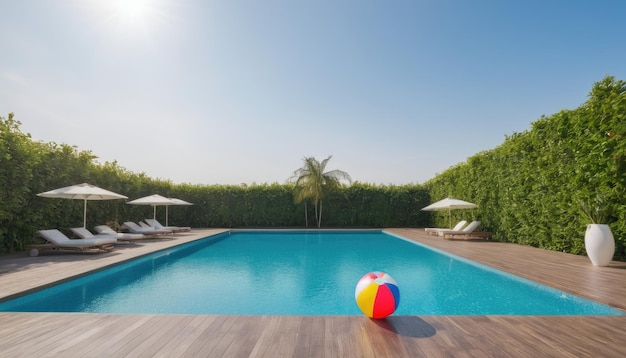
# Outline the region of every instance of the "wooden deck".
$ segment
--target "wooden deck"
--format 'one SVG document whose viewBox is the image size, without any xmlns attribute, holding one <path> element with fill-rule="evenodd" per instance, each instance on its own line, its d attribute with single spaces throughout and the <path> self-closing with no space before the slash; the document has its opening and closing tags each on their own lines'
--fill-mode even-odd
<svg viewBox="0 0 626 358">
<path fill-rule="evenodd" d="M 3 357 L 130 357 L 250 357 L 560 357 L 626 357 L 626 316 L 395 316 L 378 321 L 361 316 L 237 316 L 215 315 L 135 315 L 60 313 L 0 313 L 0 351 Z M 626 263 L 614 262 L 608 267 L 592 267 L 587 258 L 510 244 L 485 241 L 453 241 L 427 235 L 420 229 L 389 229 L 388 232 L 569 292 L 620 308 L 626 309 Z M 189 235 L 177 235 L 176 239 L 156 241 L 138 245 L 123 246 L 110 253 L 91 255 L 72 254 L 48 255 L 33 258 L 22 255 L 0 256 L 0 298 L 13 295 L 154 251 L 216 233 L 222 230 L 195 230 Z"/>
</svg>

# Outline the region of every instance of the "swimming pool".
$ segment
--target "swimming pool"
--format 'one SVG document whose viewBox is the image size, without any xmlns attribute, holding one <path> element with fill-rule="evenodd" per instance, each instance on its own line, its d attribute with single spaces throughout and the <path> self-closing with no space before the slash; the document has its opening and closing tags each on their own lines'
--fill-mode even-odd
<svg viewBox="0 0 626 358">
<path fill-rule="evenodd" d="M 368 271 L 383 271 L 389 273 L 399 285 L 401 297 L 397 315 L 625 315 L 622 311 L 474 263 L 380 231 L 232 231 L 165 250 L 0 304 L 0 311 L 188 314 L 361 315 L 354 301 L 354 291 L 357 281 Z"/>
</svg>

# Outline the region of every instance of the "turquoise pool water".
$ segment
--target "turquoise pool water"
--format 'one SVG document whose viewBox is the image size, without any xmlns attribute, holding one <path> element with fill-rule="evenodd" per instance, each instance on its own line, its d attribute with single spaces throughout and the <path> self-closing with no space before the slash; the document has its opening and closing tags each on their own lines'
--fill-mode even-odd
<svg viewBox="0 0 626 358">
<path fill-rule="evenodd" d="M 624 315 L 622 311 L 550 288 L 431 249 L 380 231 L 335 232 L 319 231 L 238 231 L 222 234 L 166 250 L 9 301 L 0 304 L 0 311 L 192 314 L 361 315 L 353 297 L 357 282 L 366 272 L 383 271 L 391 275 L 399 285 L 401 300 L 396 315 Z"/>
</svg>

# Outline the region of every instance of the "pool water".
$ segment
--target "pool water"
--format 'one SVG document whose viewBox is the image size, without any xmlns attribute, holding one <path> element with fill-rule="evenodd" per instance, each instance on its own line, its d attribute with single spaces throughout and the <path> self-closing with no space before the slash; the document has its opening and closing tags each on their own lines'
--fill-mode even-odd
<svg viewBox="0 0 626 358">
<path fill-rule="evenodd" d="M 354 291 L 358 280 L 370 271 L 385 271 L 394 278 L 400 289 L 400 304 L 395 315 L 625 315 L 622 311 L 560 291 L 453 256 L 380 231 L 233 231 L 165 250 L 0 304 L 1 311 L 131 313 L 179 314 L 296 315 L 361 315 L 355 302 Z"/>
</svg>

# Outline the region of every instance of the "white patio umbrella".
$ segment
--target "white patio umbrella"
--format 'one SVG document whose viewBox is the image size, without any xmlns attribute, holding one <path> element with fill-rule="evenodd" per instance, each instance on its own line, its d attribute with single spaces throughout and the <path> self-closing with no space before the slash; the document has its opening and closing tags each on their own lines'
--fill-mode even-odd
<svg viewBox="0 0 626 358">
<path fill-rule="evenodd" d="M 157 220 L 156 219 L 156 207 L 161 206 L 176 205 L 175 202 L 168 198 L 162 196 L 158 194 L 155 194 L 148 196 L 137 199 L 127 202 L 127 204 L 136 205 L 150 205 L 154 207 L 153 214 L 153 219 Z"/>
<path fill-rule="evenodd" d="M 181 199 L 175 198 L 168 198 L 175 203 L 170 205 L 193 205 L 193 204 L 188 202 Z M 168 226 L 168 211 L 169 205 L 166 205 L 166 222 L 165 226 Z"/>
<path fill-rule="evenodd" d="M 448 210 L 449 216 L 449 224 L 450 228 L 452 227 L 451 216 L 451 209 L 469 209 L 476 208 L 478 205 L 465 201 L 461 200 L 448 197 L 448 198 L 443 199 L 425 207 L 420 210 L 427 211 L 435 211 Z"/>
<path fill-rule="evenodd" d="M 61 188 L 37 194 L 39 196 L 49 198 L 58 198 L 84 200 L 84 204 L 83 227 L 86 228 L 86 222 L 87 200 L 104 200 L 123 199 L 127 199 L 126 196 L 109 191 L 88 183 L 83 183 L 75 185 Z"/>
</svg>

